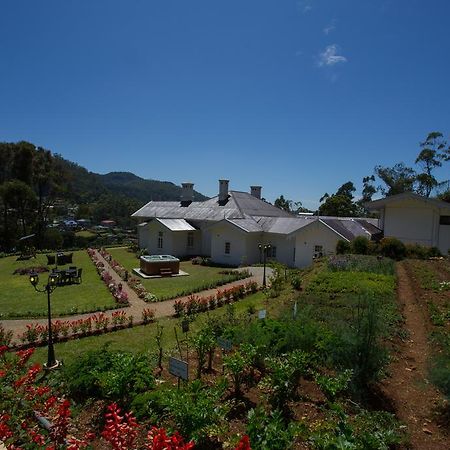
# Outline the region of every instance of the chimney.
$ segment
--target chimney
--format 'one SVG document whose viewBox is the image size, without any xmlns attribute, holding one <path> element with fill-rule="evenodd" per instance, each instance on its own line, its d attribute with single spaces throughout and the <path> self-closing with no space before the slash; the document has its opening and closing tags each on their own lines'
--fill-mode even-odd
<svg viewBox="0 0 450 450">
<path fill-rule="evenodd" d="M 194 185 L 193 183 L 185 182 L 186 183 L 182 183 L 181 202 L 184 203 L 191 203 L 194 199 L 194 193 L 193 189 Z"/>
<path fill-rule="evenodd" d="M 219 180 L 219 203 L 222 202 L 226 202 L 228 198 L 229 180 Z"/>
<path fill-rule="evenodd" d="M 261 193 L 262 187 L 260 186 L 250 186 L 250 192 L 252 196 L 256 198 L 261 199 Z"/>
</svg>

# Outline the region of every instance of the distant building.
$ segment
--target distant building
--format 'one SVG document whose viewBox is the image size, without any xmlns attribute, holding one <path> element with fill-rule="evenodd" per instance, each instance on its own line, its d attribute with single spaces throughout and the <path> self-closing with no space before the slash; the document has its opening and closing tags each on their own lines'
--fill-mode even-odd
<svg viewBox="0 0 450 450">
<path fill-rule="evenodd" d="M 397 238 L 407 244 L 417 244 L 430 247 L 437 247 L 443 255 L 447 255 L 450 248 L 450 204 L 442 201 L 421 196 L 414 193 L 404 193 L 369 202 L 365 205 L 367 209 L 378 212 L 380 216 L 379 223 L 384 232 L 384 236 Z"/>
<path fill-rule="evenodd" d="M 104 220 L 100 222 L 101 225 L 105 227 L 112 228 L 116 226 L 116 222 L 113 220 Z"/>
<path fill-rule="evenodd" d="M 138 235 L 140 247 L 148 250 L 150 254 L 168 254 L 180 257 L 201 255 L 210 256 L 213 262 L 228 265 L 251 264 L 261 262 L 262 256 L 261 244 L 271 244 L 266 253 L 268 257 L 292 267 L 305 267 L 312 263 L 315 257 L 334 254 L 337 242 L 341 240 L 351 242 L 356 236 L 364 236 L 370 239 L 380 235 L 381 231 L 377 226 L 377 219 L 343 218 L 293 215 L 261 200 L 261 186 L 251 186 L 250 193 L 229 190 L 229 180 L 219 180 L 219 194 L 213 198 L 200 202 L 193 202 L 193 183 L 183 183 L 180 201 L 150 201 L 131 216 L 138 219 Z"/>
</svg>

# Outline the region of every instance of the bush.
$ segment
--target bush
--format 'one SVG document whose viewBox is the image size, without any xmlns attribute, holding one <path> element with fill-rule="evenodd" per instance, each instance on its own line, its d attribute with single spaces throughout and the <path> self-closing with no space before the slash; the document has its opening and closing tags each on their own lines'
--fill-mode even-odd
<svg viewBox="0 0 450 450">
<path fill-rule="evenodd" d="M 369 246 L 369 240 L 365 237 L 361 236 L 357 236 L 353 241 L 351 246 L 352 248 L 353 253 L 365 255 L 368 254 Z"/>
<path fill-rule="evenodd" d="M 160 399 L 170 422 L 174 424 L 176 429 L 183 435 L 194 440 L 198 445 L 208 441 L 209 437 L 221 435 L 226 426 L 225 418 L 231 408 L 228 402 L 221 400 L 227 386 L 224 380 L 219 381 L 214 387 L 209 387 L 203 384 L 199 379 L 188 384 L 186 388 L 178 390 L 174 389 L 166 391 L 166 395 Z"/>
<path fill-rule="evenodd" d="M 66 381 L 68 390 L 74 398 L 86 399 L 90 397 L 113 400 L 127 404 L 138 394 L 154 388 L 155 384 L 151 362 L 148 356 L 144 354 L 133 354 L 126 352 L 109 350 L 105 345 L 102 349 L 88 352 L 82 355 L 64 368 L 63 375 Z"/>
<path fill-rule="evenodd" d="M 298 428 L 292 423 L 286 426 L 280 411 L 274 411 L 269 414 L 265 412 L 262 406 L 251 410 L 248 414 L 248 418 L 247 433 L 250 439 L 251 447 L 254 450 L 287 450 L 292 448 Z"/>
<path fill-rule="evenodd" d="M 54 228 L 49 228 L 45 230 L 45 231 L 43 239 L 43 248 L 54 250 L 62 248 L 63 244 L 63 237 L 60 231 Z"/>
<path fill-rule="evenodd" d="M 291 284 L 294 289 L 297 290 L 301 290 L 302 288 L 302 279 L 298 276 L 293 276 L 291 280 Z"/>
<path fill-rule="evenodd" d="M 346 254 L 351 252 L 351 245 L 348 241 L 340 240 L 337 242 L 336 249 L 336 253 L 339 254 Z"/>
<path fill-rule="evenodd" d="M 433 364 L 430 371 L 430 377 L 432 382 L 441 390 L 448 400 L 450 400 L 450 355 L 446 353 L 446 355 L 436 359 Z"/>
<path fill-rule="evenodd" d="M 383 238 L 380 242 L 380 253 L 384 256 L 397 260 L 403 259 L 406 255 L 406 249 L 405 244 L 396 238 L 389 237 L 387 238 Z"/>
</svg>

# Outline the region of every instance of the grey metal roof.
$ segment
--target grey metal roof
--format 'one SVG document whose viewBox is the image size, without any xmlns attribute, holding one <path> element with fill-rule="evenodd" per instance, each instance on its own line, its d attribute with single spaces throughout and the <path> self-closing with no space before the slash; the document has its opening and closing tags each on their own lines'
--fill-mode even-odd
<svg viewBox="0 0 450 450">
<path fill-rule="evenodd" d="M 375 210 L 382 209 L 386 204 L 393 203 L 403 200 L 414 200 L 433 205 L 438 208 L 445 209 L 450 209 L 450 204 L 446 202 L 442 201 L 438 199 L 428 198 L 417 194 L 412 192 L 406 192 L 371 201 L 364 204 L 365 207 L 370 210 Z"/>
<path fill-rule="evenodd" d="M 354 239 L 359 236 L 362 236 L 370 239 L 372 235 L 378 234 L 382 231 L 376 227 L 365 219 L 353 218 L 342 218 L 328 217 L 324 216 L 319 219 L 326 224 L 335 231 L 350 241 Z"/>
<path fill-rule="evenodd" d="M 290 234 L 308 225 L 317 220 L 317 217 L 308 216 L 306 217 L 294 217 L 289 217 L 276 218 L 270 217 L 255 217 L 255 219 L 265 232 L 279 234 Z"/>
<path fill-rule="evenodd" d="M 183 219 L 166 219 L 158 218 L 156 220 L 166 227 L 171 231 L 192 231 L 196 230 L 193 226 Z"/>
<path fill-rule="evenodd" d="M 224 203 L 219 203 L 218 196 L 202 202 L 193 202 L 184 207 L 180 202 L 167 202 L 151 201 L 134 213 L 131 217 L 146 218 L 172 218 L 213 221 L 219 221 L 227 218 L 234 219 L 243 219 L 253 215 L 277 217 L 293 217 L 293 215 L 255 197 L 247 193 L 234 191 L 230 191 L 228 199 Z"/>
</svg>

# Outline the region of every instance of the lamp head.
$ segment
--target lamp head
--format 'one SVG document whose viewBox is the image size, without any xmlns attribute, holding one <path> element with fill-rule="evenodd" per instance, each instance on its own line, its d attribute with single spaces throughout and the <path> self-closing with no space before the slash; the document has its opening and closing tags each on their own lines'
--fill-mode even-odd
<svg viewBox="0 0 450 450">
<path fill-rule="evenodd" d="M 51 273 L 49 276 L 48 280 L 48 284 L 51 286 L 55 286 L 57 283 L 59 279 L 59 274 L 55 273 Z"/>
<path fill-rule="evenodd" d="M 31 272 L 29 276 L 30 283 L 35 287 L 36 287 L 39 281 L 39 278 L 38 273 L 35 272 Z"/>
</svg>

